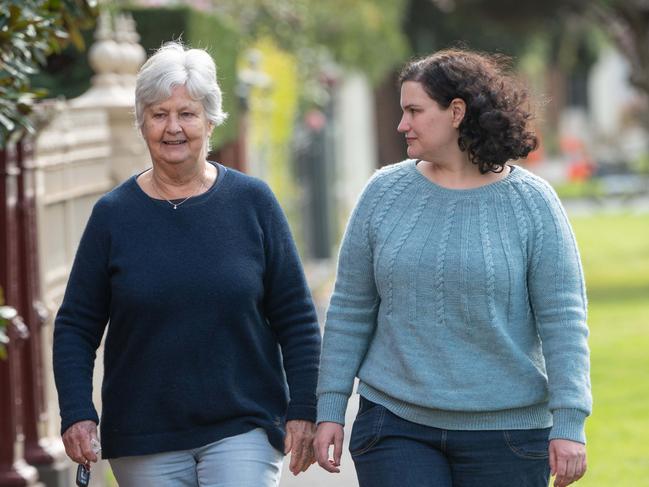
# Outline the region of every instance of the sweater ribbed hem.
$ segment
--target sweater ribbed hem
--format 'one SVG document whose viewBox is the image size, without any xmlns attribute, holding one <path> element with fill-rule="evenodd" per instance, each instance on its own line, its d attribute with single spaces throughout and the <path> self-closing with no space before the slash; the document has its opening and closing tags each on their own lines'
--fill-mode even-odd
<svg viewBox="0 0 649 487">
<path fill-rule="evenodd" d="M 558 409 L 553 411 L 553 425 L 549 437 L 551 439 L 567 439 L 585 444 L 586 441 L 584 425 L 587 414 L 581 410 L 575 409 Z"/>
<path fill-rule="evenodd" d="M 345 415 L 349 396 L 341 393 L 326 393 L 318 396 L 317 417 L 317 423 L 326 422 L 333 422 L 345 425 Z"/>
<path fill-rule="evenodd" d="M 495 411 L 452 411 L 427 408 L 401 401 L 373 388 L 362 382 L 358 385 L 358 393 L 371 401 L 383 406 L 394 414 L 411 422 L 441 429 L 456 430 L 493 430 L 546 428 L 552 426 L 552 416 L 546 403 L 538 404 L 526 407 L 507 409 Z"/>
</svg>

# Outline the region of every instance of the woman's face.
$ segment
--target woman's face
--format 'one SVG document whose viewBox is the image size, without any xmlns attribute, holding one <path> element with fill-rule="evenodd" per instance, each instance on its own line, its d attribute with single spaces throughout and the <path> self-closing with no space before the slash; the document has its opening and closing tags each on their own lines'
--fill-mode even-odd
<svg viewBox="0 0 649 487">
<path fill-rule="evenodd" d="M 403 114 L 397 129 L 401 133 L 405 135 L 408 147 L 406 152 L 410 158 L 434 161 L 449 155 L 453 151 L 459 150 L 458 146 L 459 124 L 452 105 L 444 109 L 426 93 L 421 83 L 413 81 L 407 81 L 402 84 L 400 102 Z"/>
<path fill-rule="evenodd" d="M 201 102 L 195 100 L 190 97 L 185 86 L 174 86 L 170 97 L 158 103 L 154 103 L 146 107 L 144 111 L 144 122 L 142 126 L 142 133 L 154 163 L 180 164 L 186 162 L 192 163 L 205 160 L 206 156 L 208 138 L 211 133 L 213 126 L 207 119 Z"/>
</svg>

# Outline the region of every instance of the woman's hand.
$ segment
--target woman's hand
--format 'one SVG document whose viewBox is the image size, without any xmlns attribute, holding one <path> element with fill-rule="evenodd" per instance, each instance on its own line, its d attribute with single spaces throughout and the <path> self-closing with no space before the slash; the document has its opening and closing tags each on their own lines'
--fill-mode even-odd
<svg viewBox="0 0 649 487">
<path fill-rule="evenodd" d="M 331 473 L 340 473 L 339 469 L 342 452 L 344 433 L 342 424 L 331 422 L 321 422 L 318 426 L 314 442 L 314 446 L 317 460 L 321 467 Z M 334 444 L 333 459 L 329 459 L 329 446 Z"/>
<path fill-rule="evenodd" d="M 585 474 L 587 466 L 585 445 L 573 441 L 562 439 L 552 439 L 549 445 L 549 459 L 551 470 L 551 474 L 555 476 L 554 487 L 565 487 L 581 478 Z"/>
<path fill-rule="evenodd" d="M 76 463 L 89 465 L 89 462 L 97 462 L 98 458 L 96 452 L 98 451 L 97 426 L 95 422 L 90 420 L 85 420 L 72 424 L 64 433 L 62 438 L 65 448 L 66 454 Z"/>
<path fill-rule="evenodd" d="M 295 476 L 305 471 L 315 462 L 315 457 L 313 449 L 313 441 L 315 430 L 315 423 L 303 420 L 291 420 L 286 422 L 286 433 L 284 453 L 286 454 L 291 453 L 291 459 L 289 469 Z"/>
</svg>

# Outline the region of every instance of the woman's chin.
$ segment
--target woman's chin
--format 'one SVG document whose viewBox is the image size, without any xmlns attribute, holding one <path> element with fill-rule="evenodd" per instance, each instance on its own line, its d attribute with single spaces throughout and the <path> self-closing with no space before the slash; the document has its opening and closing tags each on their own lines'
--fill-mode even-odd
<svg viewBox="0 0 649 487">
<path fill-rule="evenodd" d="M 418 152 L 411 146 L 408 146 L 407 149 L 407 154 L 409 158 L 414 159 L 418 158 L 419 156 Z"/>
</svg>

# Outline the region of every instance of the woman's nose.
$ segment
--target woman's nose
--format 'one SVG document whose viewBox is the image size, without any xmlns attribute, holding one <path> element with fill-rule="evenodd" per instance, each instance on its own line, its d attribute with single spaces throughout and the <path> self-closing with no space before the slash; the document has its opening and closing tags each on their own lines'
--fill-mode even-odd
<svg viewBox="0 0 649 487">
<path fill-rule="evenodd" d="M 404 133 L 408 131 L 409 130 L 409 126 L 406 120 L 405 121 L 405 117 L 402 117 L 397 127 L 397 131 L 400 133 Z"/>
<path fill-rule="evenodd" d="M 169 133 L 173 133 L 174 134 L 179 132 L 182 130 L 177 117 L 173 115 L 170 115 L 167 120 L 167 125 L 166 129 Z"/>
</svg>

